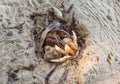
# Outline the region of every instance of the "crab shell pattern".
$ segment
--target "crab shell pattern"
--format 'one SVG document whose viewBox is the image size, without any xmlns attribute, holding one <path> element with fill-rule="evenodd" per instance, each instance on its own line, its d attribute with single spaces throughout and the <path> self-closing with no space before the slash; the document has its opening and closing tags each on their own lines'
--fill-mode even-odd
<svg viewBox="0 0 120 84">
<path fill-rule="evenodd" d="M 54 30 L 49 33 L 46 37 L 44 51 L 45 51 L 44 58 L 46 61 L 51 62 L 63 62 L 67 60 L 67 59 L 71 59 L 76 57 L 78 55 L 79 51 L 78 52 L 77 38 L 76 34 L 73 30 L 72 33 L 72 37 L 65 31 L 61 29 L 57 30 Z"/>
</svg>

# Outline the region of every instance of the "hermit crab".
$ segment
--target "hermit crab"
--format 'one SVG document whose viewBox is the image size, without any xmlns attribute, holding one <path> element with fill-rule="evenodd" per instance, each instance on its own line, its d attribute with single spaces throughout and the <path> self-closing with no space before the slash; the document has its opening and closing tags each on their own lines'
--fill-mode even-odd
<svg viewBox="0 0 120 84">
<path fill-rule="evenodd" d="M 65 44 L 63 49 L 59 47 L 56 45 L 55 46 L 56 51 L 64 55 L 63 57 L 56 59 L 49 60 L 52 62 L 62 62 L 66 60 L 71 58 L 71 59 L 76 57 L 78 54 L 78 48 L 77 41 L 77 37 L 74 31 L 72 31 L 73 35 L 72 38 L 64 38 L 63 41 Z"/>
<path fill-rule="evenodd" d="M 66 31 L 62 29 L 54 29 L 50 31 L 46 34 L 46 35 L 44 43 L 44 53 L 45 51 L 44 55 L 44 59 L 49 62 L 63 62 L 67 60 L 67 59 L 71 59 L 75 58 L 78 54 L 79 52 L 79 48 L 77 42 L 77 36 L 75 32 L 73 30 L 71 35 Z"/>
</svg>

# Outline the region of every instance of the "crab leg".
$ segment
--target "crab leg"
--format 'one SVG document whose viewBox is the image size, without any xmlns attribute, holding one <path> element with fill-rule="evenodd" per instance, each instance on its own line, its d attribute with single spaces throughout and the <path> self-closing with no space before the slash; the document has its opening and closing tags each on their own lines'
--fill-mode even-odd
<svg viewBox="0 0 120 84">
<path fill-rule="evenodd" d="M 77 43 L 77 36 L 75 32 L 73 31 L 72 30 L 73 36 L 72 35 L 73 41 L 73 43 L 77 46 L 78 46 Z"/>
<path fill-rule="evenodd" d="M 62 58 L 50 60 L 52 62 L 62 62 L 67 61 L 65 60 L 69 58 L 72 57 L 68 55 L 63 57 Z"/>
<path fill-rule="evenodd" d="M 71 47 L 66 44 L 65 45 L 65 51 L 69 54 L 73 56 L 75 54 L 74 51 L 70 48 Z"/>
<path fill-rule="evenodd" d="M 69 42 L 68 45 L 70 45 L 71 49 L 74 51 L 78 50 L 78 46 L 73 43 L 74 42 Z"/>
<path fill-rule="evenodd" d="M 55 44 L 55 48 L 58 52 L 63 54 L 66 55 L 69 53 L 65 52 L 66 51 L 62 49 L 56 45 Z"/>
</svg>

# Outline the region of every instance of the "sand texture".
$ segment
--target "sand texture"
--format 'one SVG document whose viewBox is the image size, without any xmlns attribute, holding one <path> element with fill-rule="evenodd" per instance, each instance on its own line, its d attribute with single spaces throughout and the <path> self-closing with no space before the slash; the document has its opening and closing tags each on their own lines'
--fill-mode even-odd
<svg viewBox="0 0 120 84">
<path fill-rule="evenodd" d="M 120 84 L 120 0 L 0 0 L 0 84 Z M 33 34 L 33 29 L 37 27 L 44 28 L 43 21 L 44 16 L 41 16 L 41 14 L 48 14 L 48 11 L 53 7 L 56 17 L 62 20 L 67 21 L 67 24 L 71 24 L 74 16 L 76 23 L 76 29 L 79 34 L 82 35 L 88 34 L 85 40 L 86 42 L 86 47 L 81 54 L 81 56 L 76 63 L 72 59 L 72 62 L 68 61 L 64 62 L 65 63 L 60 64 L 56 67 L 56 64 L 46 62 L 43 58 L 39 57 L 39 55 L 35 53 L 36 47 Z M 55 68 L 56 68 L 53 73 L 50 77 L 48 83 L 45 83 L 45 79 L 48 73 Z M 31 19 L 31 15 L 33 15 L 33 13 L 38 14 L 39 17 Z M 62 10 L 62 16 L 60 15 Z M 56 12 L 55 10 L 56 7 Z"/>
</svg>

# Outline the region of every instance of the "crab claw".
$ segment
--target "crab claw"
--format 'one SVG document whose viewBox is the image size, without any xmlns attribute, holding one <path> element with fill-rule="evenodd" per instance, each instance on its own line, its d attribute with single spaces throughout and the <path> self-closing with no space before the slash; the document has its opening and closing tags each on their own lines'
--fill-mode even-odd
<svg viewBox="0 0 120 84">
<path fill-rule="evenodd" d="M 55 44 L 55 49 L 60 53 L 61 53 L 65 55 L 68 53 L 64 52 L 66 51 L 62 49 L 56 45 Z"/>
<path fill-rule="evenodd" d="M 65 51 L 69 54 L 73 56 L 74 56 L 75 52 L 70 48 L 71 47 L 66 44 L 65 45 Z"/>
<path fill-rule="evenodd" d="M 63 41 L 70 46 L 73 50 L 77 50 L 78 48 L 76 44 L 74 43 L 76 42 L 72 42 L 72 39 L 68 38 L 64 38 Z"/>
<path fill-rule="evenodd" d="M 78 49 L 77 41 L 77 37 L 74 31 L 72 31 L 73 33 L 72 39 L 70 38 L 64 38 L 63 41 L 70 46 L 71 49 L 76 53 L 76 52 Z"/>
<path fill-rule="evenodd" d="M 55 44 L 55 49 L 59 52 L 65 55 L 69 55 L 69 54 L 73 56 L 75 53 L 66 43 L 63 51 L 63 49 L 62 49 L 56 45 Z"/>
<path fill-rule="evenodd" d="M 78 46 L 73 43 L 74 42 L 69 42 L 69 45 L 74 52 L 76 52 L 78 50 Z"/>
</svg>

